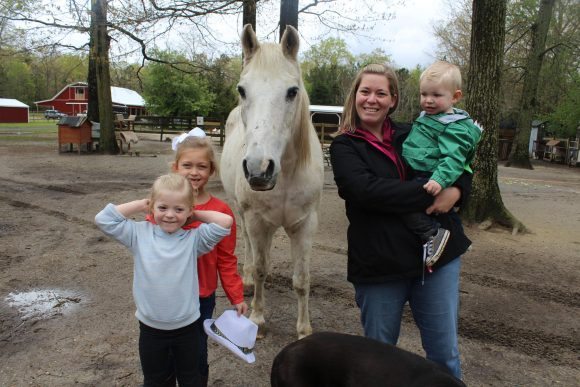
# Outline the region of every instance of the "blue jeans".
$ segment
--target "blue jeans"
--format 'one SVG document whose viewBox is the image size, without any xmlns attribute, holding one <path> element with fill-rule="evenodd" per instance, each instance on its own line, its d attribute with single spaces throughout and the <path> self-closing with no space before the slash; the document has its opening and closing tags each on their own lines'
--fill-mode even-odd
<svg viewBox="0 0 580 387">
<path fill-rule="evenodd" d="M 215 293 L 214 293 L 208 297 L 199 299 L 200 303 L 200 321 L 202 322 L 199 326 L 200 330 L 200 345 L 199 368 L 200 375 L 205 376 L 209 376 L 208 354 L 208 350 L 207 343 L 208 337 L 204 330 L 203 326 L 203 321 L 212 318 L 216 303 Z"/>
<path fill-rule="evenodd" d="M 456 378 L 461 378 L 461 370 L 458 346 L 457 328 L 458 323 L 460 257 L 445 265 L 437 269 L 433 273 L 425 275 L 424 285 L 420 277 L 416 278 L 397 280 L 379 284 L 354 284 L 356 302 L 361 311 L 361 319 L 364 330 L 366 336 L 389 344 L 396 345 L 398 340 L 404 304 L 408 301 L 416 324 L 420 331 L 422 343 L 427 358 L 446 367 Z"/>
</svg>

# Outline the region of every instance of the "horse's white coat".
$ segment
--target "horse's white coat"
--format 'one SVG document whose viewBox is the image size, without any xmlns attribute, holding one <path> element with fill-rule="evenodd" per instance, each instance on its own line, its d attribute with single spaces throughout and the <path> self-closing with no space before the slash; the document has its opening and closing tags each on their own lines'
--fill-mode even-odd
<svg viewBox="0 0 580 387">
<path fill-rule="evenodd" d="M 291 252 L 294 269 L 292 281 L 298 300 L 297 333 L 300 338 L 312 333 L 308 304 L 310 285 L 309 269 L 312 241 L 318 222 L 318 210 L 324 179 L 324 169 L 320 143 L 310 121 L 308 108 L 309 102 L 303 83 L 297 58 L 298 46 L 298 34 L 294 28 L 288 27 L 279 44 L 258 43 L 252 27 L 247 25 L 241 35 L 245 61 L 239 84 L 240 103 L 229 115 L 226 125 L 226 138 L 221 159 L 221 177 L 225 191 L 233 201 L 240 216 L 245 245 L 245 258 L 243 276 L 245 286 L 254 285 L 251 319 L 260 327 L 259 335 L 263 336 L 265 332 L 264 305 L 264 283 L 270 266 L 270 249 L 273 235 L 279 227 L 283 227 L 291 242 Z"/>
</svg>

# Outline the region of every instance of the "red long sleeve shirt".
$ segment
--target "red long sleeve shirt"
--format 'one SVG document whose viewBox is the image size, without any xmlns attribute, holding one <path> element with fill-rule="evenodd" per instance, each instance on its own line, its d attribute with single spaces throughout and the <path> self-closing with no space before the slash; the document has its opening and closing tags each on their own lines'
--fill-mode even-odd
<svg viewBox="0 0 580 387">
<path fill-rule="evenodd" d="M 200 297 L 204 298 L 209 296 L 216 291 L 218 275 L 225 293 L 232 305 L 238 304 L 244 302 L 243 293 L 243 284 L 242 279 L 237 270 L 237 257 L 235 256 L 236 236 L 236 225 L 234 221 L 230 234 L 222 239 L 212 251 L 198 258 L 197 263 L 199 282 L 199 289 Z M 194 210 L 207 210 L 218 211 L 234 217 L 233 213 L 227 204 L 218 198 L 211 196 L 209 202 L 199 205 L 195 205 Z M 183 225 L 183 229 L 197 228 L 202 223 L 198 221 Z M 152 215 L 147 215 L 146 219 L 150 222 L 155 223 Z"/>
</svg>

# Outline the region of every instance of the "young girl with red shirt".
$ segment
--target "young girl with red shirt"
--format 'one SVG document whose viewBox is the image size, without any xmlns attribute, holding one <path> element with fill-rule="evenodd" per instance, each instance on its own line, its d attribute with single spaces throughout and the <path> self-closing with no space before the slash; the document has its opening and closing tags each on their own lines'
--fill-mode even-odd
<svg viewBox="0 0 580 387">
<path fill-rule="evenodd" d="M 215 296 L 217 285 L 218 275 L 227 298 L 234 307 L 239 315 L 246 314 L 248 307 L 244 300 L 242 279 L 237 270 L 237 259 L 235 255 L 236 237 L 236 226 L 235 221 L 231 228 L 231 233 L 220 241 L 212 251 L 198 258 L 197 263 L 198 267 L 201 321 L 212 318 L 216 303 Z M 172 172 L 182 175 L 189 181 L 196 195 L 194 210 L 207 210 L 218 211 L 233 216 L 233 212 L 226 203 L 210 194 L 205 188 L 210 177 L 217 172 L 217 167 L 214 150 L 210 140 L 199 127 L 172 139 L 172 147 L 175 152 L 175 160 L 171 166 Z M 201 340 L 201 348 L 199 369 L 202 379 L 202 385 L 207 386 L 209 372 L 207 342 L 207 334 L 203 331 L 203 323 L 200 330 Z M 197 221 L 185 223 L 183 229 L 197 228 L 201 223 Z"/>
</svg>

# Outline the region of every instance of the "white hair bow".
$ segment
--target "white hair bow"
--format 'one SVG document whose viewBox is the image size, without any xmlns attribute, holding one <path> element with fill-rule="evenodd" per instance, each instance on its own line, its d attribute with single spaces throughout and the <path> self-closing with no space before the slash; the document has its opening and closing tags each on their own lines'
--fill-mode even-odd
<svg viewBox="0 0 580 387">
<path fill-rule="evenodd" d="M 206 135 L 204 131 L 200 128 L 199 127 L 195 127 L 187 133 L 183 133 L 172 140 L 172 151 L 176 151 L 178 147 L 186 138 L 191 137 L 197 137 L 201 138 L 206 137 Z"/>
</svg>

